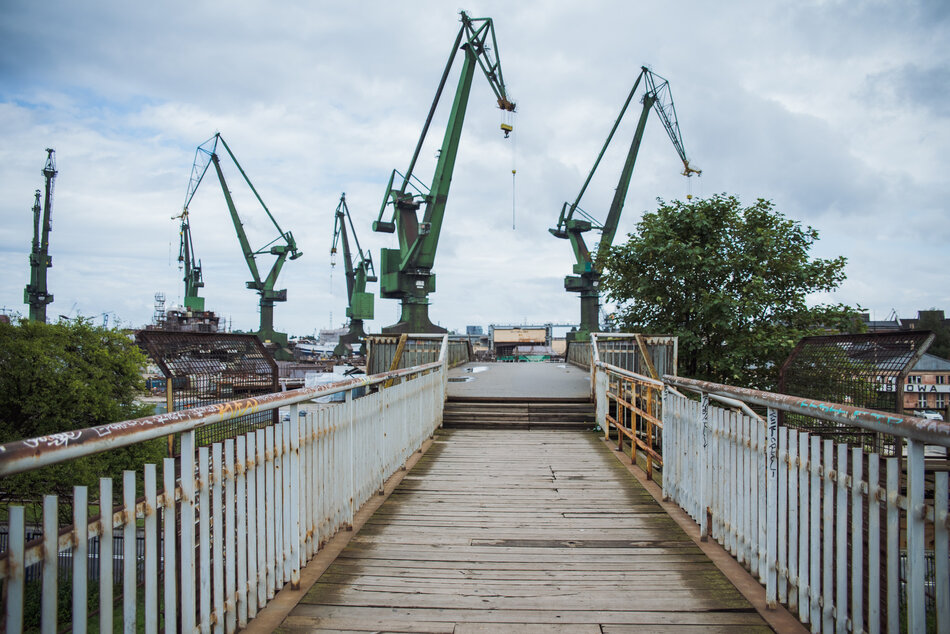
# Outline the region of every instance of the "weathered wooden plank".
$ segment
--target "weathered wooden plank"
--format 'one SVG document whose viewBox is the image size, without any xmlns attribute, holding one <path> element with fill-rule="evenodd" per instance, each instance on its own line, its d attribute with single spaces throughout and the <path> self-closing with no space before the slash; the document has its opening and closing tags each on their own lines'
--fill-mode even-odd
<svg viewBox="0 0 950 634">
<path fill-rule="evenodd" d="M 412 609 L 400 607 L 363 607 L 301 604 L 285 622 L 285 626 L 299 626 L 305 624 L 320 626 L 338 624 L 343 627 L 350 627 L 352 623 L 372 620 L 384 628 L 397 623 L 447 623 L 538 624 L 559 623 L 563 624 L 648 625 L 733 625 L 737 626 L 762 624 L 761 618 L 753 611 L 705 612 L 669 612 L 624 610 L 617 608 L 602 612 L 586 610 L 543 610 L 431 609 Z"/>
<path fill-rule="evenodd" d="M 639 631 L 694 626 L 714 630 L 765 626 L 762 620 L 728 580 L 591 433 L 560 431 L 452 431 L 443 433 L 304 598 L 283 625 L 283 631 L 548 632 L 600 632 L 602 626 L 637 626 Z"/>
</svg>

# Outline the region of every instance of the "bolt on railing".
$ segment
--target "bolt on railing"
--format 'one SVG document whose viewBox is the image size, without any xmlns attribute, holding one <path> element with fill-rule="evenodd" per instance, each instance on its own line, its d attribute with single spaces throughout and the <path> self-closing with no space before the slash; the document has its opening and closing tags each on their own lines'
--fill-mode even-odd
<svg viewBox="0 0 950 634">
<path fill-rule="evenodd" d="M 337 531 L 352 526 L 355 513 L 441 424 L 445 388 L 447 341 L 438 362 L 312 388 L 301 389 L 0 445 L 0 477 L 176 433 L 181 435 L 181 458 L 163 460 L 159 492 L 157 465 L 145 464 L 143 476 L 144 498 L 136 500 L 137 473 L 124 472 L 120 507 L 114 506 L 112 479 L 101 479 L 98 500 L 92 501 L 85 486 L 74 487 L 72 526 L 59 529 L 57 496 L 44 497 L 41 537 L 26 544 L 26 519 L 23 506 L 8 507 L 9 537 L 6 552 L 0 556 L 0 580 L 3 584 L 5 631 L 23 631 L 27 570 L 41 567 L 40 629 L 44 632 L 60 631 L 57 615 L 61 591 L 71 593 L 70 623 L 74 632 L 85 632 L 90 624 L 90 602 L 100 631 L 111 631 L 114 613 L 123 620 L 125 632 L 143 624 L 144 631 L 233 632 L 247 624 L 284 585 L 299 586 L 301 568 Z M 195 434 L 202 426 L 280 407 L 289 407 L 290 419 L 207 446 L 196 447 Z M 344 392 L 345 402 L 306 412 L 298 406 L 319 397 Z M 113 605 L 114 560 L 122 561 L 121 608 Z M 57 561 L 67 552 L 74 563 L 71 578 L 62 584 Z M 354 399 L 354 390 L 380 385 L 394 378 L 397 384 Z M 90 593 L 90 578 L 99 578 L 98 601 Z M 98 502 L 100 515 L 88 518 L 90 502 Z M 136 554 L 139 534 L 144 537 L 143 556 Z M 122 552 L 113 552 L 114 539 L 121 535 Z M 97 541 L 96 558 L 90 558 L 90 544 Z M 89 566 L 98 566 L 98 575 L 90 575 Z"/>
</svg>

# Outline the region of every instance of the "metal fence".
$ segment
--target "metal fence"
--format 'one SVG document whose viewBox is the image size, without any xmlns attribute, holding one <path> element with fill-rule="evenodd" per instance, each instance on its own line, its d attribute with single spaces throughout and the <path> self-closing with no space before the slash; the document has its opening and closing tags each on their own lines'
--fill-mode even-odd
<svg viewBox="0 0 950 634">
<path fill-rule="evenodd" d="M 60 584 L 58 562 L 64 552 L 77 561 L 89 561 L 90 543 L 101 542 L 98 596 L 94 603 L 100 631 L 112 631 L 114 618 L 121 619 L 126 632 L 141 625 L 145 631 L 234 631 L 246 625 L 286 583 L 298 587 L 302 566 L 341 528 L 352 525 L 354 514 L 440 425 L 446 382 L 447 340 L 443 338 L 440 359 L 433 363 L 324 386 L 261 396 L 7 444 L 0 447 L 0 477 L 176 433 L 182 441 L 180 459 L 165 458 L 160 477 L 157 465 L 143 466 L 144 499 L 136 499 L 137 473 L 124 472 L 120 506 L 114 507 L 112 479 L 102 478 L 98 498 L 92 501 L 86 487 L 74 488 L 72 526 L 60 531 L 57 496 L 44 497 L 42 536 L 27 543 L 26 519 L 22 505 L 9 507 L 8 547 L 0 557 L 6 632 L 23 631 L 26 571 L 39 563 L 42 571 L 41 628 L 52 633 L 66 626 L 84 632 L 90 621 L 90 602 L 96 593 L 85 566 L 74 566 L 69 584 Z M 206 446 L 198 446 L 197 433 L 204 427 L 252 413 L 270 412 L 280 407 L 290 408 L 290 421 L 270 425 Z M 122 608 L 114 608 L 112 580 L 115 557 L 113 538 L 122 534 Z M 320 396 L 345 392 L 346 402 L 306 411 L 299 406 Z M 56 622 L 62 589 L 68 592 L 69 623 Z M 116 512 L 89 519 L 90 501 Z M 140 559 L 136 550 L 138 531 L 144 535 L 144 556 Z M 368 388 L 372 393 L 354 400 L 353 391 Z"/>
<path fill-rule="evenodd" d="M 371 335 L 366 337 L 367 355 L 366 373 L 374 374 L 433 362 L 439 358 L 443 339 L 446 335 L 418 334 L 406 335 Z M 470 341 L 467 337 L 457 338 L 448 337 L 447 360 L 449 368 L 474 360 L 474 352 Z"/>
<path fill-rule="evenodd" d="M 136 335 L 136 342 L 158 366 L 166 380 L 166 411 L 177 411 L 280 391 L 278 366 L 269 352 L 254 334 L 181 332 L 156 330 L 141 330 Z M 276 422 L 276 412 L 269 411 L 252 413 L 200 429 L 197 438 L 198 445 L 206 445 L 239 435 Z"/>
<path fill-rule="evenodd" d="M 928 331 L 906 332 L 828 335 L 802 338 L 782 366 L 779 373 L 778 392 L 828 402 L 840 403 L 887 412 L 903 413 L 904 386 L 906 378 L 936 336 Z M 883 455 L 897 455 L 893 437 L 872 432 L 859 426 L 840 424 L 784 412 L 779 415 L 782 423 L 790 427 L 854 446 L 860 446 Z"/>
<path fill-rule="evenodd" d="M 950 424 L 827 402 L 667 376 L 663 404 L 663 493 L 692 515 L 704 537 L 714 538 L 765 585 L 768 604 L 782 603 L 813 631 L 899 632 L 904 624 L 908 632 L 950 631 L 950 566 L 948 562 L 948 478 L 945 458 L 935 473 L 925 470 L 924 445 L 950 446 Z M 892 458 L 779 424 L 779 411 L 893 436 L 906 448 Z M 710 396 L 767 408 L 766 417 L 711 405 Z M 932 536 L 935 555 L 932 576 L 928 577 L 925 536 Z M 699 400 L 688 399 L 675 388 L 699 393 Z M 906 566 L 900 564 L 902 550 L 906 550 Z"/>
</svg>

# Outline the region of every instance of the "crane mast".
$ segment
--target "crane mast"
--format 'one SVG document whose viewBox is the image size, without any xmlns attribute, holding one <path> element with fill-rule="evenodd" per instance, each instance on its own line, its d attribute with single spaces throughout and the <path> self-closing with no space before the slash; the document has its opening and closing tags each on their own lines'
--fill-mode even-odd
<svg viewBox="0 0 950 634">
<path fill-rule="evenodd" d="M 57 172 L 54 159 L 54 149 L 46 148 L 48 156 L 42 173 L 45 179 L 45 196 L 41 214 L 40 202 L 41 190 L 36 190 L 34 194 L 35 198 L 33 209 L 34 231 L 31 254 L 29 258 L 31 271 L 30 280 L 24 291 L 24 303 L 29 304 L 29 320 L 47 322 L 46 306 L 54 301 L 53 295 L 48 293 L 47 280 L 47 269 L 52 267 L 52 259 L 49 253 L 49 234 L 51 230 L 51 213 L 54 182 Z"/>
<path fill-rule="evenodd" d="M 635 81 L 580 192 L 573 203 L 564 203 L 556 227 L 549 230 L 555 237 L 570 240 L 575 257 L 572 275 L 565 277 L 564 285 L 567 291 L 579 293 L 581 302 L 580 325 L 576 332 L 570 334 L 574 340 L 584 341 L 589 340 L 590 333 L 599 330 L 599 324 L 601 263 L 609 250 L 615 236 L 650 111 L 656 111 L 684 166 L 683 175 L 701 174 L 701 170 L 691 167 L 685 153 L 668 81 L 643 66 Z M 645 86 L 640 116 L 606 219 L 602 224 L 580 207 L 580 202 L 610 143 L 642 81 Z M 595 228 L 601 230 L 601 238 L 594 253 L 587 247 L 583 234 Z"/>
<path fill-rule="evenodd" d="M 492 18 L 471 18 L 461 11 L 461 24 L 414 153 L 405 174 L 392 171 L 378 218 L 373 224 L 374 231 L 397 234 L 400 246 L 396 249 L 381 249 L 380 293 L 383 298 L 400 299 L 402 307 L 400 321 L 381 330 L 387 333 L 418 332 L 445 332 L 430 322 L 428 294 L 435 292 L 435 276 L 432 271 L 461 134 L 472 84 L 478 66 L 487 78 L 501 110 L 514 113 L 515 104 L 509 100 L 503 77 Z M 427 186 L 412 173 L 458 50 L 463 52 L 463 61 L 456 91 L 431 185 Z M 391 203 L 393 207 L 392 221 L 383 221 L 383 215 Z M 507 138 L 512 126 L 502 123 L 502 128 Z M 421 223 L 417 213 L 424 203 L 425 207 Z"/>
<path fill-rule="evenodd" d="M 283 231 L 265 204 L 254 186 L 220 133 L 216 133 L 212 138 L 198 146 L 185 204 L 186 210 L 209 167 L 213 164 L 248 268 L 253 279 L 245 283 L 246 287 L 259 293 L 260 323 L 257 335 L 263 342 L 272 342 L 282 349 L 287 346 L 287 334 L 274 330 L 273 319 L 275 302 L 287 301 L 287 289 L 275 290 L 276 281 L 287 258 L 293 261 L 304 254 L 298 250 L 292 233 Z M 219 142 L 278 232 L 278 236 L 257 250 L 252 248 L 233 199 L 222 169 L 218 148 Z M 275 259 L 267 276 L 263 280 L 255 258 L 264 254 L 274 255 Z M 278 350 L 278 358 L 288 356 Z"/>
<path fill-rule="evenodd" d="M 184 271 L 183 279 L 185 287 L 184 305 L 189 311 L 201 312 L 205 311 L 205 298 L 198 296 L 198 290 L 204 286 L 200 261 L 195 259 L 187 205 L 180 215 L 172 219 L 181 219 L 180 234 L 180 249 L 178 260 Z"/>
<path fill-rule="evenodd" d="M 338 346 L 334 350 L 334 356 L 342 356 L 347 352 L 346 344 L 362 343 L 366 335 L 363 325 L 364 320 L 374 318 L 374 294 L 366 292 L 366 284 L 377 280 L 371 256 L 368 252 L 365 256 L 359 243 L 349 210 L 343 193 L 335 212 L 334 232 L 331 249 L 331 256 L 336 254 L 338 244 L 342 244 L 344 268 L 346 282 L 348 305 L 345 313 L 350 320 L 347 333 L 341 336 Z M 351 235 L 355 251 L 350 246 Z"/>
</svg>

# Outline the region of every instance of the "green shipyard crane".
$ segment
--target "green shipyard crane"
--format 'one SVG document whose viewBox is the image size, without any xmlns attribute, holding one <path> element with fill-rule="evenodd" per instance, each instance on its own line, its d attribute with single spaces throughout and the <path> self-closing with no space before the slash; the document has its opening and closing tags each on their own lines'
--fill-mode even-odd
<svg viewBox="0 0 950 634">
<path fill-rule="evenodd" d="M 381 249 L 380 268 L 380 293 L 382 297 L 401 300 L 401 316 L 398 323 L 382 329 L 386 333 L 420 332 L 445 332 L 430 322 L 428 294 L 435 292 L 435 276 L 432 271 L 460 139 L 476 65 L 481 68 L 494 92 L 499 108 L 508 113 L 514 112 L 516 106 L 508 97 L 502 73 L 492 18 L 471 18 L 461 11 L 461 24 L 409 166 L 404 174 L 393 169 L 378 218 L 373 224 L 373 231 L 398 234 L 399 249 Z M 462 68 L 431 185 L 427 186 L 412 173 L 458 50 L 464 51 Z M 392 221 L 383 221 L 383 216 L 389 203 L 393 206 Z M 507 121 L 500 126 L 507 137 L 512 128 Z M 417 212 L 424 203 L 425 209 L 420 223 Z"/>
<path fill-rule="evenodd" d="M 205 298 L 198 296 L 198 290 L 204 286 L 200 260 L 195 260 L 187 203 L 181 214 L 172 218 L 181 220 L 180 233 L 180 249 L 178 260 L 184 271 L 185 294 L 183 303 L 186 309 L 196 312 L 205 312 Z"/>
<path fill-rule="evenodd" d="M 668 81 L 643 66 L 579 194 L 573 203 L 564 203 L 556 227 L 548 230 L 556 237 L 570 240 L 576 261 L 572 275 L 565 277 L 565 290 L 580 294 L 581 308 L 580 324 L 577 331 L 569 334 L 574 340 L 583 341 L 589 340 L 590 333 L 599 330 L 599 320 L 601 262 L 611 247 L 618 225 L 649 113 L 653 109 L 660 118 L 684 166 L 683 175 L 701 174 L 701 170 L 691 167 L 685 153 Z M 642 80 L 645 85 L 645 92 L 641 100 L 642 107 L 639 120 L 606 219 L 602 224 L 580 207 L 580 202 Z M 600 229 L 601 237 L 593 255 L 586 245 L 583 234 L 592 229 Z"/>
<path fill-rule="evenodd" d="M 263 342 L 272 342 L 282 349 L 287 346 L 287 334 L 273 330 L 274 303 L 287 301 L 287 290 L 274 290 L 278 276 L 286 260 L 295 260 L 301 256 L 291 232 L 282 230 L 220 133 L 216 133 L 212 138 L 198 146 L 185 206 L 186 210 L 209 166 L 214 165 L 246 263 L 253 279 L 246 283 L 247 288 L 255 290 L 260 295 L 260 326 L 257 335 Z M 224 149 L 279 234 L 272 240 L 257 250 L 252 248 L 237 210 L 220 164 L 218 149 L 219 142 Z M 256 260 L 257 256 L 265 254 L 274 255 L 275 259 L 269 273 L 262 279 Z"/>
<path fill-rule="evenodd" d="M 366 284 L 377 280 L 370 252 L 364 254 L 359 243 L 349 210 L 343 192 L 335 212 L 335 221 L 331 252 L 331 257 L 336 254 L 338 244 L 342 243 L 344 269 L 348 303 L 346 314 L 349 319 L 348 332 L 341 336 L 339 343 L 334 350 L 334 356 L 344 356 L 347 350 L 346 344 L 362 343 L 366 335 L 362 321 L 374 318 L 374 298 L 372 293 L 366 292 Z M 351 249 L 349 238 L 351 235 L 355 251 Z"/>
<path fill-rule="evenodd" d="M 40 201 L 41 191 L 36 189 L 33 210 L 34 232 L 30 257 L 30 282 L 24 289 L 24 303 L 29 304 L 29 320 L 47 322 L 46 306 L 54 301 L 53 295 L 48 293 L 47 282 L 47 269 L 52 267 L 52 259 L 49 253 L 49 233 L 51 229 L 51 213 L 54 182 L 57 172 L 54 159 L 54 149 L 46 148 L 48 156 L 42 173 L 45 178 L 45 196 L 41 214 Z"/>
</svg>

